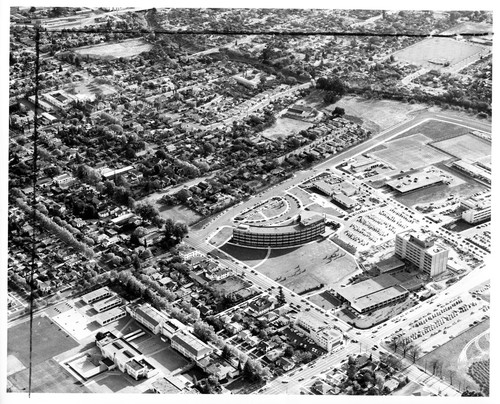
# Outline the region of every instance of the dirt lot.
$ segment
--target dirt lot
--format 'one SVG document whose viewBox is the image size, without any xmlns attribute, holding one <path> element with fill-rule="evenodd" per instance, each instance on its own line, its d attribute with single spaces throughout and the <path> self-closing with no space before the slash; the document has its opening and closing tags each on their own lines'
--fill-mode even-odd
<svg viewBox="0 0 500 404">
<path fill-rule="evenodd" d="M 296 134 L 303 130 L 308 128 L 313 125 L 310 123 L 288 118 L 278 118 L 275 124 L 269 128 L 261 132 L 261 137 L 262 136 L 271 140 L 275 140 L 279 137 L 285 139 L 290 135 L 295 133 Z"/>
<path fill-rule="evenodd" d="M 74 49 L 75 52 L 83 56 L 89 55 L 91 57 L 106 58 L 113 59 L 121 57 L 126 58 L 135 56 L 143 52 L 147 52 L 151 49 L 151 45 L 146 43 L 141 39 L 131 39 L 121 42 L 82 47 Z"/>
</svg>

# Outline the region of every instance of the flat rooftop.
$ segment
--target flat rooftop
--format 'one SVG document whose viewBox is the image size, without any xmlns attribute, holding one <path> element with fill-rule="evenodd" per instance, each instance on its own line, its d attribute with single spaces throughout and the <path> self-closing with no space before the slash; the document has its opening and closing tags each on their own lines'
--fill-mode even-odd
<svg viewBox="0 0 500 404">
<path fill-rule="evenodd" d="M 299 221 L 293 224 L 281 226 L 260 226 L 240 225 L 236 228 L 240 231 L 246 231 L 250 233 L 263 234 L 275 234 L 294 233 L 307 227 L 320 222 L 324 221 L 324 217 L 316 213 L 308 212 L 302 212 L 299 216 Z"/>
<path fill-rule="evenodd" d="M 438 176 L 428 173 L 422 172 L 418 172 L 420 173 L 409 174 L 391 181 L 387 182 L 387 185 L 401 193 L 406 193 L 418 189 L 441 183 L 442 179 Z"/>
<path fill-rule="evenodd" d="M 382 303 L 386 301 L 403 295 L 409 292 L 406 289 L 398 285 L 396 285 L 378 291 L 368 295 L 358 298 L 351 302 L 351 306 L 358 311 L 362 311 L 377 304 Z"/>
<path fill-rule="evenodd" d="M 353 285 L 349 286 L 343 288 L 339 287 L 335 289 L 336 292 L 350 302 L 354 302 L 362 297 L 381 291 L 399 284 L 400 282 L 390 274 L 383 274 L 376 277 L 362 281 Z"/>
</svg>

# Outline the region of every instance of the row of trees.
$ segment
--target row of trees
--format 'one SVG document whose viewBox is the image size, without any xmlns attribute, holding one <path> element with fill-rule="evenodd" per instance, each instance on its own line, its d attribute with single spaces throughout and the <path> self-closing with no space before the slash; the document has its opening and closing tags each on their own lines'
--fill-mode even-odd
<svg viewBox="0 0 500 404">
<path fill-rule="evenodd" d="M 34 210 L 34 213 L 37 220 L 43 228 L 51 232 L 64 242 L 74 248 L 81 253 L 87 258 L 91 259 L 94 255 L 93 250 L 87 245 L 77 240 L 70 231 L 60 226 L 44 214 L 36 210 Z M 16 201 L 19 207 L 27 213 L 31 214 L 33 212 L 33 209 L 26 204 L 23 199 L 17 197 Z"/>
</svg>

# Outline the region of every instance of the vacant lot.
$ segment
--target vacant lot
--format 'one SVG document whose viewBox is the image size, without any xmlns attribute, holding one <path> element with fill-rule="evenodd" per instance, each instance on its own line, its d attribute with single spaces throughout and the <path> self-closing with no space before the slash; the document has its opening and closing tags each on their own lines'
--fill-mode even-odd
<svg viewBox="0 0 500 404">
<path fill-rule="evenodd" d="M 429 139 L 421 134 L 418 134 L 401 139 L 394 140 L 386 144 L 386 149 L 369 153 L 395 167 L 396 170 L 401 170 L 406 171 L 412 168 L 417 169 L 449 159 L 450 156 L 425 144 Z"/>
<path fill-rule="evenodd" d="M 470 133 L 472 129 L 450 123 L 437 120 L 431 119 L 403 133 L 395 138 L 396 139 L 404 138 L 419 133 L 424 135 L 434 141 L 439 141 L 452 138 L 461 135 L 465 134 Z"/>
<path fill-rule="evenodd" d="M 395 53 L 393 55 L 397 61 L 403 61 L 412 64 L 434 69 L 439 68 L 440 65 L 429 62 L 432 60 L 445 62 L 447 61 L 451 66 L 483 51 L 482 47 L 466 42 L 460 42 L 454 39 L 448 38 L 437 38 L 435 37 L 424 40 Z"/>
<path fill-rule="evenodd" d="M 182 205 L 178 205 L 173 207 L 161 207 L 159 210 L 161 218 L 167 219 L 169 218 L 175 221 L 183 222 L 189 225 L 195 223 L 200 220 L 202 216 L 196 212 Z"/>
<path fill-rule="evenodd" d="M 345 109 L 346 114 L 358 117 L 363 121 L 362 126 L 366 129 L 371 131 L 376 134 L 390 127 L 400 123 L 412 115 L 413 112 L 424 109 L 423 105 L 413 104 L 414 105 L 400 102 L 385 100 L 366 100 L 361 98 L 351 97 L 344 97 L 338 102 L 327 109 L 332 109 L 338 106 Z"/>
<path fill-rule="evenodd" d="M 252 285 L 244 281 L 240 278 L 236 276 L 231 276 L 221 281 L 212 283 L 211 285 L 215 290 L 220 291 L 227 295 L 238 291 L 242 289 L 246 289 Z"/>
<path fill-rule="evenodd" d="M 285 286 L 291 290 L 300 293 L 308 289 L 316 287 L 322 284 L 326 287 L 330 287 L 337 284 L 345 278 L 351 275 L 357 268 L 355 260 L 334 244 L 327 240 L 311 243 L 298 248 L 278 249 L 272 250 L 269 258 L 255 269 Z"/>
<path fill-rule="evenodd" d="M 34 366 L 54 357 L 79 345 L 69 335 L 59 329 L 57 325 L 51 323 L 50 319 L 46 317 L 37 317 L 33 319 L 33 326 L 32 343 L 33 347 L 32 358 L 32 365 Z M 8 355 L 14 355 L 24 366 L 29 367 L 30 328 L 29 321 L 27 321 L 8 329 Z"/>
<path fill-rule="evenodd" d="M 312 126 L 312 123 L 305 122 L 293 119 L 287 118 L 278 118 L 273 126 L 261 132 L 262 136 L 271 140 L 275 140 L 280 137 L 284 139 L 288 137 L 289 135 L 298 133 L 302 130 L 304 130 Z"/>
<path fill-rule="evenodd" d="M 474 354 L 475 343 L 474 339 L 490 328 L 489 319 L 469 329 L 433 351 L 419 359 L 418 362 L 421 366 L 427 366 L 427 370 L 436 359 L 442 366 L 442 376 L 446 381 L 450 382 L 450 372 L 454 372 L 453 379 L 453 383 L 456 387 L 460 382 L 463 391 L 467 385 L 472 389 L 480 389 L 466 371 L 473 361 L 480 358 Z M 474 341 L 474 342 L 467 347 L 467 343 Z M 462 353 L 465 349 L 465 355 Z M 484 358 L 484 354 L 480 356 Z"/>
<path fill-rule="evenodd" d="M 219 249 L 223 251 L 227 254 L 248 265 L 248 266 L 252 266 L 256 265 L 262 261 L 266 257 L 267 253 L 267 249 L 260 249 L 248 248 L 239 246 L 232 244 L 227 243 Z"/>
<path fill-rule="evenodd" d="M 33 366 L 32 371 L 32 380 L 31 391 L 35 393 L 86 393 L 90 392 L 87 388 L 83 386 L 77 381 L 62 367 L 58 363 L 51 359 Z M 29 368 L 8 377 L 9 381 L 20 391 L 26 391 L 28 388 Z"/>
<path fill-rule="evenodd" d="M 491 144 L 475 136 L 468 134 L 458 136 L 451 139 L 441 141 L 432 144 L 432 146 L 460 159 L 469 159 L 473 161 L 483 158 L 491 154 Z"/>
<path fill-rule="evenodd" d="M 135 56 L 148 51 L 151 49 L 151 45 L 145 42 L 141 39 L 131 39 L 116 43 L 111 43 L 99 45 L 82 47 L 74 49 L 75 52 L 80 55 L 108 59 L 113 59 L 121 57 L 126 58 Z"/>
</svg>

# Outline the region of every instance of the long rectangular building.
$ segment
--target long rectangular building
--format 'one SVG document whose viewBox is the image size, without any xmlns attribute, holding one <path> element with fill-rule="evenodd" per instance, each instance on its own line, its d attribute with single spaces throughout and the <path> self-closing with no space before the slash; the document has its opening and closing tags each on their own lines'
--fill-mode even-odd
<svg viewBox="0 0 500 404">
<path fill-rule="evenodd" d="M 462 214 L 462 219 L 471 224 L 477 223 L 491 218 L 491 194 L 492 193 L 488 192 L 480 195 L 474 195 L 462 201 L 460 206 L 466 210 Z"/>
<path fill-rule="evenodd" d="M 91 304 L 98 301 L 111 296 L 115 294 L 107 287 L 103 287 L 101 288 L 96 290 L 88 293 L 82 296 L 82 300 L 87 304 Z"/>
<path fill-rule="evenodd" d="M 341 287 L 333 289 L 333 295 L 343 301 L 348 303 L 350 307 L 360 314 L 365 314 L 389 305 L 395 303 L 405 301 L 409 295 L 408 290 L 399 285 L 399 280 L 388 274 L 383 274 L 376 277 L 362 281 L 353 285 L 342 288 Z"/>
</svg>

